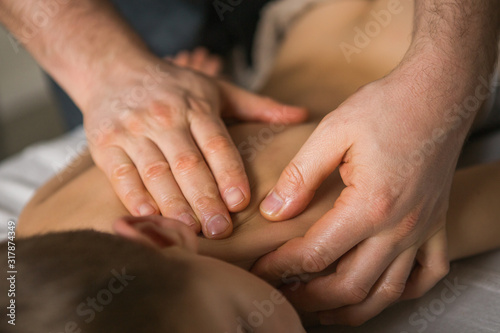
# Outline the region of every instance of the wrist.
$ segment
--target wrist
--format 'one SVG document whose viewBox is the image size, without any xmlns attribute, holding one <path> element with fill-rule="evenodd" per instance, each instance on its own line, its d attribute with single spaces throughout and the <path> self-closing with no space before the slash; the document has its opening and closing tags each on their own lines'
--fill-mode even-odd
<svg viewBox="0 0 500 333">
<path fill-rule="evenodd" d="M 162 60 L 148 51 L 131 47 L 130 49 L 124 49 L 114 52 L 106 54 L 102 54 L 94 60 L 86 73 L 81 73 L 83 79 L 77 84 L 70 88 L 68 92 L 82 111 L 84 115 L 93 109 L 93 105 L 100 102 L 105 95 L 118 93 L 124 96 L 135 92 L 124 90 L 120 91 L 121 87 L 136 87 L 140 88 L 147 83 L 146 75 L 151 75 L 157 70 L 157 66 Z M 76 72 L 67 76 L 72 77 L 80 75 L 80 73 Z"/>
<path fill-rule="evenodd" d="M 429 102 L 443 110 L 457 105 L 461 105 L 468 102 L 471 98 L 477 98 L 481 104 L 488 100 L 494 72 L 494 65 L 480 60 L 470 63 L 462 62 L 454 56 L 452 56 L 436 48 L 428 47 L 426 48 L 411 48 L 406 55 L 404 59 L 392 73 L 404 79 L 406 84 L 411 85 L 416 94 L 425 98 L 425 102 Z M 475 108 L 478 110 L 480 105 Z"/>
<path fill-rule="evenodd" d="M 437 141 L 444 141 L 439 147 L 455 147 L 460 150 L 481 107 L 489 98 L 491 91 L 491 70 L 480 70 L 473 68 L 454 67 L 450 60 L 433 50 L 424 50 L 420 49 L 418 53 L 408 54 L 406 59 L 386 78 L 392 81 L 395 87 L 399 87 L 400 94 L 406 99 L 405 104 L 411 106 L 415 123 L 419 123 L 423 126 L 422 133 L 425 137 Z"/>
<path fill-rule="evenodd" d="M 498 47 L 496 42 L 487 46 L 483 45 L 477 45 L 474 52 L 465 50 L 460 45 L 452 47 L 448 47 L 435 40 L 431 39 L 427 36 L 419 37 L 415 36 L 400 65 L 402 67 L 412 66 L 416 64 L 420 64 L 421 74 L 430 78 L 435 78 L 448 79 L 450 83 L 454 83 L 457 86 L 463 86 L 463 89 L 467 89 L 467 86 L 473 85 L 476 80 L 480 77 L 489 77 L 493 71 L 498 58 Z M 459 89 L 456 94 L 460 93 Z"/>
<path fill-rule="evenodd" d="M 37 31 L 37 36 L 22 42 L 40 64 L 59 84 L 70 96 L 82 111 L 86 111 L 86 105 L 91 97 L 91 93 L 107 75 L 114 75 L 114 71 L 119 72 L 119 68 L 131 68 L 135 62 L 140 62 L 152 55 L 143 41 L 120 15 L 109 1 L 84 0 L 76 2 L 71 2 L 61 7 L 58 13 L 44 28 Z M 37 8 L 26 5 L 26 11 L 33 11 Z M 19 16 L 26 15 L 31 13 L 20 12 Z"/>
<path fill-rule="evenodd" d="M 84 114 L 88 109 L 89 104 L 96 94 L 103 90 L 104 86 L 112 84 L 118 85 L 126 74 L 129 78 L 134 73 L 142 66 L 156 58 L 141 42 L 127 41 L 128 42 L 116 41 L 105 47 L 93 47 L 73 45 L 64 55 L 52 57 L 50 66 L 50 73 L 63 88 L 78 106 Z"/>
</svg>

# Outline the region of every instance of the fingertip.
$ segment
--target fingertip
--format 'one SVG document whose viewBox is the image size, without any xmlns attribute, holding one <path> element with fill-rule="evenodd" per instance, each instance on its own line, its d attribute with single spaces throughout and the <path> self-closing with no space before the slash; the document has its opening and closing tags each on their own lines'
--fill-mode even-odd
<svg viewBox="0 0 500 333">
<path fill-rule="evenodd" d="M 287 277 L 285 273 L 281 270 L 273 259 L 273 255 L 277 251 L 272 251 L 274 252 L 269 253 L 262 257 L 251 267 L 250 272 L 266 281 L 276 287 L 283 283 Z"/>
<path fill-rule="evenodd" d="M 263 115 L 268 117 L 270 119 L 265 119 L 271 122 L 282 123 L 294 123 L 301 122 L 305 121 L 308 117 L 309 112 L 306 108 L 298 106 L 294 106 L 290 105 L 282 104 L 272 99 L 268 98 L 264 100 L 268 103 L 268 107 L 269 113 Z"/>
<path fill-rule="evenodd" d="M 229 218 L 221 214 L 217 214 L 219 215 L 212 216 L 207 222 L 204 230 L 204 234 L 207 238 L 214 239 L 222 239 L 228 237 L 232 232 L 232 224 Z"/>
<path fill-rule="evenodd" d="M 265 256 L 261 258 L 254 263 L 250 270 L 251 273 L 267 281 L 269 281 L 270 280 L 266 279 L 266 274 L 267 270 L 265 269 L 266 261 L 266 256 Z"/>
<path fill-rule="evenodd" d="M 222 65 L 222 60 L 217 56 L 211 56 L 209 64 L 207 66 L 206 70 L 209 75 L 215 76 L 219 76 L 221 74 L 223 63 Z"/>
<path fill-rule="evenodd" d="M 180 67 L 187 67 L 189 63 L 190 59 L 190 54 L 186 51 L 181 51 L 174 57 L 172 61 L 174 62 L 174 64 Z"/>
<path fill-rule="evenodd" d="M 225 191 L 223 197 L 227 207 L 230 212 L 238 212 L 242 210 L 248 206 L 249 202 L 249 197 L 248 192 L 245 196 L 246 191 L 239 187 L 231 187 Z"/>
<path fill-rule="evenodd" d="M 276 188 L 271 191 L 261 203 L 259 207 L 262 216 L 264 216 L 267 220 L 276 222 L 290 219 L 296 216 L 302 212 L 313 198 L 314 192 L 308 195 L 294 191 L 286 190 L 288 191 L 281 191 Z M 285 195 L 285 193 L 295 193 L 292 195 Z"/>
<path fill-rule="evenodd" d="M 272 221 L 278 221 L 280 217 L 280 214 L 283 209 L 284 203 L 284 199 L 273 190 L 272 190 L 261 203 L 259 207 L 262 215 Z"/>
<path fill-rule="evenodd" d="M 286 114 L 290 122 L 296 123 L 306 121 L 309 115 L 309 111 L 306 108 L 300 107 L 291 106 L 287 106 L 286 109 L 287 109 Z"/>
</svg>

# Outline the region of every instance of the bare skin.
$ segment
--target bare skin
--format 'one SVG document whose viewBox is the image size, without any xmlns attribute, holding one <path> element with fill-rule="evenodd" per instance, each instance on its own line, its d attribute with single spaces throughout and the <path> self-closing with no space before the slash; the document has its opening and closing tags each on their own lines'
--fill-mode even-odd
<svg viewBox="0 0 500 333">
<path fill-rule="evenodd" d="M 335 47 L 335 39 L 341 40 L 351 27 L 341 29 L 333 25 L 349 23 L 349 11 L 338 14 L 338 6 L 326 5 L 311 12 L 298 22 L 283 45 L 272 74 L 263 92 L 284 101 L 306 106 L 313 111 L 311 123 L 287 127 L 256 124 L 242 124 L 229 127 L 229 133 L 241 152 L 250 181 L 253 199 L 245 211 L 233 215 L 234 235 L 228 239 L 215 242 L 200 238 L 200 252 L 240 265 L 248 270 L 259 257 L 278 248 L 287 241 L 305 234 L 314 221 L 330 209 L 344 188 L 338 172 L 331 174 L 319 189 L 313 201 L 302 214 L 284 222 L 268 222 L 259 213 L 258 204 L 267 194 L 288 162 L 315 129 L 322 116 L 342 102 L 360 86 L 388 73 L 404 55 L 405 44 L 393 48 L 395 35 L 405 41 L 411 30 L 411 21 L 403 16 L 395 18 L 399 23 L 375 40 L 358 61 L 349 66 L 344 66 L 342 56 Z M 445 246 L 446 232 L 444 225 L 428 237 L 426 249 L 432 250 L 437 256 L 431 256 L 416 247 L 407 252 L 406 257 L 416 256 L 417 264 L 404 297 L 419 297 L 434 284 L 436 279 L 447 272 L 449 260 L 444 260 L 448 248 L 451 260 L 497 247 L 499 227 L 494 219 L 496 206 L 490 204 L 497 190 L 491 184 L 500 179 L 499 164 L 459 172 L 455 175 L 447 226 L 450 233 L 449 247 Z M 51 231 L 86 228 L 112 232 L 112 222 L 127 212 L 105 181 L 105 176 L 95 167 L 87 155 L 41 189 L 20 217 L 18 232 L 24 236 Z M 392 274 L 384 274 L 361 306 L 344 307 L 337 311 L 338 323 L 356 324 L 373 316 L 400 297 L 404 289 L 407 276 L 404 269 Z M 339 280 L 342 293 L 336 293 L 338 305 L 357 303 L 348 281 Z M 297 299 L 303 289 L 302 287 L 287 295 L 299 309 L 315 312 L 318 308 Z M 338 262 L 336 273 L 339 278 L 343 276 L 356 251 L 352 251 Z M 311 28 L 329 32 L 328 39 L 333 40 L 331 45 L 310 38 Z M 470 223 L 470 212 L 479 212 L 474 219 L 485 225 L 481 228 Z M 321 75 L 326 69 L 337 72 L 336 77 Z M 339 20 L 324 20 L 335 13 Z M 475 238 L 466 237 L 473 233 L 477 234 Z M 357 226 L 351 223 L 350 228 L 355 230 Z M 351 13 L 355 17 L 360 13 L 355 11 Z M 421 276 L 429 276 L 422 282 Z M 322 91 L 315 87 L 326 87 Z M 337 58 L 332 57 L 337 51 Z"/>
<path fill-rule="evenodd" d="M 68 94 L 82 111 L 91 154 L 96 164 L 106 175 L 118 196 L 132 215 L 139 216 L 169 212 L 188 225 L 193 225 L 210 238 L 226 238 L 232 230 L 229 212 L 241 211 L 250 201 L 248 180 L 238 151 L 230 139 L 221 117 L 232 117 L 243 120 L 297 122 L 306 118 L 306 110 L 287 106 L 242 90 L 233 85 L 175 65 L 161 59 L 152 53 L 110 1 L 100 0 L 65 1 L 61 0 L 0 0 L 0 20 Z"/>
<path fill-rule="evenodd" d="M 476 101 L 471 108 L 470 99 L 477 97 L 477 88 L 489 80 L 496 58 L 500 27 L 500 5 L 499 1 L 475 0 L 355 1 L 331 1 L 321 13 L 310 14 L 311 27 L 322 22 L 322 30 L 310 29 L 300 52 L 312 57 L 319 52 L 318 58 L 326 64 L 316 75 L 333 77 L 339 74 L 334 69 L 351 69 L 356 59 L 371 56 L 376 66 L 367 69 L 376 71 L 386 63 L 384 49 L 378 54 L 371 53 L 376 44 L 392 35 L 394 39 L 387 47 L 397 49 L 407 41 L 409 45 L 403 57 L 398 58 L 397 66 L 385 76 L 369 82 L 328 114 L 284 170 L 272 190 L 261 205 L 261 212 L 269 221 L 283 221 L 301 213 L 315 195 L 315 191 L 328 175 L 339 168 L 343 180 L 347 187 L 331 209 L 318 219 L 303 238 L 292 241 L 260 260 L 252 271 L 263 278 L 276 280 L 291 267 L 297 267 L 296 273 L 310 273 L 320 271 L 339 259 L 349 266 L 342 272 L 313 280 L 296 295 L 304 306 L 314 300 L 314 309 L 320 311 L 323 324 L 336 323 L 335 307 L 346 306 L 355 318 L 359 312 L 357 323 L 366 319 L 363 309 L 372 307 L 370 303 L 385 303 L 376 291 L 386 287 L 379 283 L 385 274 L 409 275 L 414 259 L 411 255 L 420 251 L 440 262 L 448 261 L 443 254 L 429 246 L 429 238 L 444 226 L 453 172 L 463 143 L 480 106 Z M 410 294 L 432 286 L 447 272 L 443 266 L 437 266 L 434 271 L 418 272 L 419 276 L 412 276 L 405 292 Z M 340 36 L 348 37 L 337 39 L 320 32 L 342 23 Z M 355 51 L 344 51 L 342 66 L 337 61 L 342 45 L 337 42 L 355 43 Z M 309 89 L 329 89 L 330 97 L 337 95 L 332 86 L 312 83 Z M 338 301 L 347 286 L 353 295 L 342 304 Z M 320 52 L 310 46 L 321 43 L 334 52 Z M 412 22 L 413 26 L 403 41 L 396 38 Z M 356 43 L 356 33 L 365 30 L 364 41 Z M 427 141 L 432 141 L 433 151 L 423 154 Z M 401 16 L 408 18 L 399 32 Z M 327 6 L 336 7 L 337 12 L 328 12 Z M 413 162 L 417 154 L 425 155 L 417 162 Z M 461 107 L 461 117 L 455 115 Z M 358 225 L 353 231 L 351 224 Z"/>
</svg>

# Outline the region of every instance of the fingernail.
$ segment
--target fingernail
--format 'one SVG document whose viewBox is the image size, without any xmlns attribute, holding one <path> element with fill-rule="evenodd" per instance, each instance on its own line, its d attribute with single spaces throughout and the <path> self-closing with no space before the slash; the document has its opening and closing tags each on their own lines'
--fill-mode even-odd
<svg viewBox="0 0 500 333">
<path fill-rule="evenodd" d="M 231 188 L 225 192 L 225 200 L 228 207 L 234 207 L 241 203 L 245 198 L 242 192 L 239 188 L 233 187 Z"/>
<path fill-rule="evenodd" d="M 223 233 L 227 230 L 230 225 L 228 220 L 224 217 L 221 215 L 216 215 L 209 220 L 207 224 L 207 230 L 210 236 L 215 236 Z"/>
<path fill-rule="evenodd" d="M 139 208 L 139 214 L 142 216 L 146 216 L 153 215 L 156 211 L 150 204 L 146 203 L 143 203 Z"/>
<path fill-rule="evenodd" d="M 283 205 L 283 199 L 277 195 L 273 190 L 272 192 L 268 194 L 268 195 L 261 204 L 260 208 L 265 214 L 270 215 L 277 215 L 281 209 Z"/>
<path fill-rule="evenodd" d="M 188 226 L 194 228 L 196 228 L 196 224 L 197 225 L 196 221 L 191 215 L 187 213 L 184 213 L 180 215 L 178 219 Z"/>
</svg>

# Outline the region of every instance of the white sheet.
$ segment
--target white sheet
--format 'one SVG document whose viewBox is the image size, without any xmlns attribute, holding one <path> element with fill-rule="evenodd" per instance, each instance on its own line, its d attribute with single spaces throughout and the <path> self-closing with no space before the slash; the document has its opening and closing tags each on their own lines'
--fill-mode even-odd
<svg viewBox="0 0 500 333">
<path fill-rule="evenodd" d="M 357 333 L 448 333 L 500 332 L 500 250 L 452 263 L 450 274 L 422 298 L 397 304 L 387 309 L 380 315 L 361 326 L 356 328 L 344 327 L 326 327 L 308 330 L 312 333 L 324 333 L 328 332 Z"/>
<path fill-rule="evenodd" d="M 357 328 L 334 328 L 330 327 L 310 329 L 311 333 L 338 332 L 356 333 L 363 332 L 403 333 L 426 332 L 451 333 L 500 332 L 500 250 L 454 263 L 449 276 L 421 299 L 402 303 L 388 309 L 371 321 Z M 0 164 L 0 224 L 4 238 L 7 221 L 11 218 L 16 218 L 36 189 L 72 160 L 86 145 L 83 132 L 80 128 L 60 138 L 30 147 Z M 500 132 L 470 144 L 463 151 L 468 164 L 475 160 L 500 160 Z M 449 283 L 454 284 L 455 281 L 466 290 L 447 291 Z M 421 312 L 425 308 L 429 309 L 427 319 Z M 455 295 L 453 301 L 449 300 Z"/>
<path fill-rule="evenodd" d="M 54 176 L 59 171 L 71 162 L 74 157 L 86 147 L 86 142 L 84 133 L 81 127 L 56 139 L 28 147 L 22 152 L 4 161 L 0 165 L 0 240 L 5 239 L 7 222 L 11 219 L 16 219 L 24 206 L 29 200 L 38 187 Z"/>
</svg>

